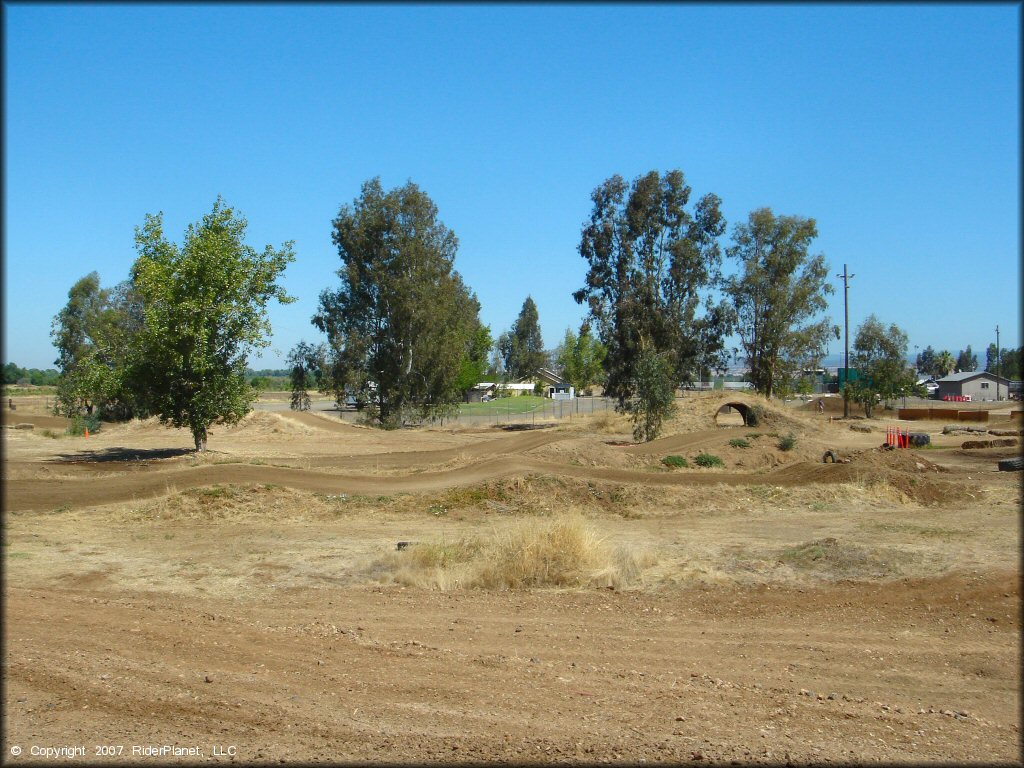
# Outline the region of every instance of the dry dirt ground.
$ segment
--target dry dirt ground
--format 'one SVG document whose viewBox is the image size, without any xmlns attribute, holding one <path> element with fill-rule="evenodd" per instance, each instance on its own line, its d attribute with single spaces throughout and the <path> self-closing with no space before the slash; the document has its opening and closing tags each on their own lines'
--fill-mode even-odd
<svg viewBox="0 0 1024 768">
<path fill-rule="evenodd" d="M 723 394 L 690 395 L 659 441 L 633 446 L 626 421 L 606 414 L 538 430 L 375 430 L 345 425 L 325 414 L 254 413 L 238 426 L 213 428 L 205 456 L 192 453 L 190 435 L 149 422 L 108 425 L 92 437 L 71 437 L 29 397 L 4 414 L 4 761 L 22 763 L 376 762 L 381 763 L 943 763 L 1020 764 L 1020 473 L 997 472 L 997 459 L 1020 454 L 1020 446 L 962 450 L 967 435 L 942 434 L 943 423 L 899 424 L 932 435 L 931 449 L 881 450 L 892 411 L 846 423 L 808 409 L 770 406 L 757 428 L 717 414 Z M 1019 429 L 1006 409 L 992 412 L 989 428 Z M 553 556 L 542 551 L 559 521 L 569 521 Z M 718 456 L 723 467 L 696 467 L 700 454 Z M 670 470 L 660 459 L 681 455 L 690 466 Z M 85 755 L 68 758 L 45 749 L 80 748 Z M 835 450 L 841 463 L 821 463 L 824 450 Z"/>
</svg>

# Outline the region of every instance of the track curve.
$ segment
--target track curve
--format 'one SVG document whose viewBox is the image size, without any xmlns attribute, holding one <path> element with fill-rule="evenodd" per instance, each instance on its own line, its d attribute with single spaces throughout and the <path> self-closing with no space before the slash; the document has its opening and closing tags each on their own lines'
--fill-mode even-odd
<svg viewBox="0 0 1024 768">
<path fill-rule="evenodd" d="M 763 474 L 703 471 L 669 473 L 652 473 L 630 470 L 570 465 L 521 457 L 498 456 L 452 470 L 383 477 L 333 474 L 297 468 L 227 464 L 136 474 L 115 478 L 53 479 L 48 481 L 13 479 L 5 483 L 4 502 L 9 511 L 39 511 L 63 506 L 82 507 L 81 499 L 87 499 L 89 506 L 162 496 L 191 488 L 222 484 L 274 484 L 305 491 L 375 495 L 437 491 L 525 474 L 542 474 L 569 477 L 598 482 L 634 483 L 659 486 L 728 485 L 803 485 L 809 483 L 849 482 L 857 476 L 848 465 L 799 463 Z"/>
</svg>

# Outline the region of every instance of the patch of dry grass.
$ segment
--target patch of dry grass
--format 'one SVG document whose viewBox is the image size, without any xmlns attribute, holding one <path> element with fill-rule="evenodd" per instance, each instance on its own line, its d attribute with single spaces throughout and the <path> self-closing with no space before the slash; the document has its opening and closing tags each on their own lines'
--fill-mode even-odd
<svg viewBox="0 0 1024 768">
<path fill-rule="evenodd" d="M 592 414 L 575 416 L 571 423 L 560 423 L 559 427 L 566 431 L 583 431 L 604 434 L 619 434 L 632 436 L 632 423 L 628 417 L 613 410 L 609 409 Z"/>
<path fill-rule="evenodd" d="M 639 582 L 644 569 L 657 561 L 653 554 L 613 547 L 596 533 L 578 513 L 569 513 L 548 519 L 534 518 L 519 520 L 495 529 L 489 536 L 417 543 L 404 551 L 391 553 L 371 566 L 371 570 L 380 578 L 409 586 L 446 591 L 453 589 L 488 589 L 577 588 L 591 586 L 625 587 Z"/>
</svg>

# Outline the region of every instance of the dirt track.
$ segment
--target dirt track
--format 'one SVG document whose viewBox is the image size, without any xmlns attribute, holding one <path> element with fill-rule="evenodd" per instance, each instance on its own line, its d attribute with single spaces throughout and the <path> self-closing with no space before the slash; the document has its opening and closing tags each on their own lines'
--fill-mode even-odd
<svg viewBox="0 0 1024 768">
<path fill-rule="evenodd" d="M 234 429 L 213 431 L 210 458 L 195 459 L 188 435 L 149 425 L 111 427 L 86 441 L 5 429 L 5 744 L 26 749 L 17 762 L 44 762 L 26 752 L 31 745 L 85 745 L 120 744 L 129 751 L 105 760 L 140 762 L 130 745 L 198 746 L 206 759 L 258 763 L 289 761 L 438 762 L 956 762 L 1020 764 L 1020 477 L 993 471 L 995 459 L 1020 449 L 965 451 L 932 426 L 935 451 L 879 452 L 881 421 L 869 435 L 801 416 L 785 423 L 798 434 L 798 449 L 781 453 L 772 436 L 749 437 L 749 448 L 730 447 L 728 440 L 749 430 L 683 429 L 656 444 L 631 447 L 621 429 L 557 428 L 510 434 L 488 430 L 375 432 L 324 420 L 262 415 Z M 395 541 L 498 535 L 522 517 L 543 517 L 565 507 L 578 509 L 601 536 L 636 555 L 639 572 L 619 588 L 441 591 L 405 584 L 395 570 Z M 665 470 L 660 456 L 702 450 L 723 456 L 725 469 Z M 822 448 L 835 448 L 850 464 L 819 464 Z M 682 425 L 706 418 L 696 412 L 679 416 Z M 145 762 L 196 762 L 166 755 Z"/>
</svg>

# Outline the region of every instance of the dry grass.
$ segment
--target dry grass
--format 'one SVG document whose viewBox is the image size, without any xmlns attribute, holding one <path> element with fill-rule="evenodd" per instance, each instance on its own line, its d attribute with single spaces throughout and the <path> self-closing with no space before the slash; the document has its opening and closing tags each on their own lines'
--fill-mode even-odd
<svg viewBox="0 0 1024 768">
<path fill-rule="evenodd" d="M 611 546 L 591 528 L 578 513 L 570 513 L 551 518 L 536 518 L 519 520 L 496 529 L 487 537 L 417 543 L 402 552 L 395 552 L 371 565 L 371 570 L 380 578 L 409 586 L 446 591 L 453 589 L 489 589 L 574 588 L 597 586 L 621 588 L 638 583 L 645 568 L 654 564 L 656 558 L 651 554 Z"/>
<path fill-rule="evenodd" d="M 572 422 L 558 425 L 565 431 L 583 431 L 603 434 L 632 435 L 632 423 L 628 417 L 613 410 L 609 409 L 589 415 L 583 415 L 574 418 Z"/>
</svg>

